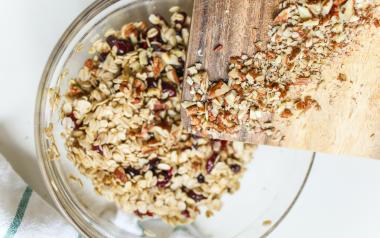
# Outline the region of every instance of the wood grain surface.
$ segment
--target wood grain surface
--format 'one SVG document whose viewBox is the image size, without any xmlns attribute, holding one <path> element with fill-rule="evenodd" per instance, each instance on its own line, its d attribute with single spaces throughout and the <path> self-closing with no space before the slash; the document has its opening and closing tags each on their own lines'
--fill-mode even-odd
<svg viewBox="0 0 380 238">
<path fill-rule="evenodd" d="M 242 127 L 238 133 L 234 134 L 222 133 L 213 137 L 217 139 L 238 140 L 258 144 L 264 144 L 322 152 L 351 155 L 371 158 L 380 159 L 380 35 L 369 33 L 360 38 L 361 45 L 357 46 L 350 56 L 335 59 L 323 68 L 322 72 L 324 81 L 317 90 L 310 92 L 310 96 L 319 102 L 321 110 L 310 110 L 298 117 L 292 119 L 279 127 L 283 140 L 272 140 L 263 134 L 254 134 L 247 131 Z M 245 0 L 241 1 L 195 0 L 187 64 L 192 65 L 197 62 L 201 62 L 209 73 L 210 79 L 226 78 L 229 57 L 243 53 L 252 54 L 252 44 L 258 40 L 266 40 L 266 34 L 278 1 L 263 1 Z M 183 100 L 191 99 L 188 86 L 185 82 Z M 347 81 L 341 83 L 337 78 L 340 73 L 347 75 Z M 223 44 L 223 50 L 217 53 L 212 50 L 218 44 Z M 189 122 L 183 110 L 182 115 L 185 126 L 189 127 Z"/>
<path fill-rule="evenodd" d="M 363 43 L 348 57 L 341 59 L 337 59 L 324 67 L 323 72 L 324 83 L 311 96 L 317 100 L 321 107 L 320 111 L 311 110 L 301 117 L 291 121 L 288 126 L 282 128 L 282 134 L 285 135 L 284 140 L 280 143 L 272 141 L 267 141 L 267 144 L 286 147 L 304 149 L 322 152 L 351 155 L 371 158 L 380 159 L 380 35 L 367 34 L 359 41 Z M 339 73 L 347 75 L 347 81 L 341 83 L 336 79 Z"/>
<path fill-rule="evenodd" d="M 244 53 L 250 55 L 254 53 L 254 43 L 260 40 L 265 41 L 267 37 L 269 26 L 277 12 L 276 8 L 281 0 L 194 0 L 191 30 L 186 64 L 186 68 L 198 62 L 202 64 L 207 70 L 210 79 L 219 79 L 227 77 L 228 62 L 231 56 L 238 56 Z M 257 143 L 264 143 L 266 138 L 263 134 L 247 135 L 244 129 L 235 135 L 225 134 L 219 135 L 223 138 L 231 140 L 244 138 L 248 136 L 250 141 Z M 189 92 L 189 85 L 184 82 L 182 99 L 185 101 L 192 98 Z M 181 114 L 183 123 L 185 127 L 190 128 L 190 124 L 185 112 L 182 110 Z M 218 45 L 222 45 L 223 50 L 215 52 L 213 49 Z"/>
</svg>

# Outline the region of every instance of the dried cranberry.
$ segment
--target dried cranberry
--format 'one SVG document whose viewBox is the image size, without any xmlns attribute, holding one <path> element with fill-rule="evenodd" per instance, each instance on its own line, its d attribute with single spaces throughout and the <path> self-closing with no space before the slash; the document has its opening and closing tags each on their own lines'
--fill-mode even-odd
<svg viewBox="0 0 380 238">
<path fill-rule="evenodd" d="M 157 181 L 157 187 L 162 188 L 166 187 L 166 186 L 170 181 L 173 175 L 173 170 L 171 169 L 168 171 L 163 171 L 159 174 L 165 178 L 163 180 Z"/>
<path fill-rule="evenodd" d="M 125 173 L 126 173 L 132 177 L 136 177 L 134 176 L 140 175 L 140 171 L 130 166 L 126 168 L 125 169 Z"/>
<path fill-rule="evenodd" d="M 151 44 L 150 44 L 152 49 L 156 52 L 164 52 L 166 51 L 162 49 L 162 44 L 158 42 L 151 42 Z"/>
<path fill-rule="evenodd" d="M 74 124 L 74 129 L 77 130 L 82 126 L 82 123 L 78 123 L 78 121 L 73 112 L 68 115 L 66 116 L 70 117 Z"/>
<path fill-rule="evenodd" d="M 147 216 L 153 217 L 154 215 L 154 213 L 149 211 L 147 211 L 146 213 L 146 217 Z"/>
<path fill-rule="evenodd" d="M 168 106 L 164 103 L 160 102 L 156 102 L 158 103 L 154 104 L 154 106 L 153 110 L 157 112 L 158 111 L 167 110 L 168 108 Z"/>
<path fill-rule="evenodd" d="M 159 82 L 155 79 L 150 77 L 148 78 L 147 79 L 147 84 L 148 88 L 157 88 L 158 84 L 156 83 Z"/>
<path fill-rule="evenodd" d="M 208 160 L 207 159 L 206 165 L 206 169 L 207 173 L 211 173 L 211 172 L 215 165 L 216 157 L 217 159 L 217 154 L 215 153 L 214 152 Z"/>
<path fill-rule="evenodd" d="M 190 218 L 190 214 L 188 210 L 185 210 L 180 213 L 187 218 Z"/>
<path fill-rule="evenodd" d="M 134 50 L 134 48 L 132 44 L 129 40 L 118 40 L 115 45 L 117 48 L 117 55 L 124 55 L 129 52 Z"/>
<path fill-rule="evenodd" d="M 182 66 L 182 70 L 185 64 L 185 61 L 180 57 L 179 56 L 178 61 L 181 65 Z"/>
<path fill-rule="evenodd" d="M 145 42 L 141 42 L 138 44 L 139 48 L 146 49 L 148 49 L 148 45 L 147 42 L 143 41 Z"/>
<path fill-rule="evenodd" d="M 190 190 L 186 192 L 187 196 L 194 200 L 196 202 L 198 202 L 207 198 L 201 194 L 198 194 L 191 190 Z"/>
<path fill-rule="evenodd" d="M 227 147 L 228 141 L 224 140 L 214 140 L 213 143 L 220 143 L 220 150 L 225 150 Z"/>
<path fill-rule="evenodd" d="M 227 147 L 228 143 L 229 142 L 225 140 L 221 140 L 221 150 L 225 150 Z"/>
<path fill-rule="evenodd" d="M 109 53 L 110 52 L 103 52 L 99 54 L 99 60 L 100 62 L 104 62 L 106 59 Z"/>
<path fill-rule="evenodd" d="M 118 40 L 116 36 L 112 35 L 111 35 L 107 37 L 106 40 L 106 41 L 111 48 L 116 44 Z"/>
<path fill-rule="evenodd" d="M 157 168 L 157 167 L 161 160 L 158 158 L 153 158 L 155 159 L 151 159 L 148 163 L 149 166 L 149 170 L 155 171 Z"/>
<path fill-rule="evenodd" d="M 67 115 L 70 119 L 71 117 L 71 119 L 74 123 L 75 124 L 77 120 L 77 119 L 72 111 L 71 113 Z"/>
<path fill-rule="evenodd" d="M 184 70 L 182 66 L 178 66 L 172 65 L 174 66 L 178 77 L 180 77 L 180 78 L 184 76 Z"/>
<path fill-rule="evenodd" d="M 157 123 L 157 126 L 161 127 L 163 130 L 167 130 L 169 132 L 171 131 L 172 125 L 171 123 L 168 123 L 168 121 L 163 119 L 161 121 Z"/>
<path fill-rule="evenodd" d="M 134 211 L 135 215 L 136 215 L 141 218 L 142 217 L 146 216 L 153 217 L 154 215 L 154 213 L 153 213 L 149 211 L 148 211 L 145 213 L 141 213 L 140 211 L 136 210 Z"/>
<path fill-rule="evenodd" d="M 204 183 L 205 182 L 205 178 L 203 174 L 199 174 L 197 177 L 198 184 L 199 183 Z"/>
<path fill-rule="evenodd" d="M 169 96 L 169 97 L 173 97 L 176 96 L 177 92 L 176 94 L 176 86 L 170 83 L 168 83 L 164 81 L 162 81 L 162 89 L 164 93 L 167 92 Z"/>
<path fill-rule="evenodd" d="M 234 164 L 230 165 L 230 168 L 232 171 L 233 172 L 236 174 L 240 172 L 241 170 L 241 166 L 237 164 Z"/>
<path fill-rule="evenodd" d="M 102 155 L 103 155 L 103 151 L 101 147 L 98 145 L 97 146 L 93 145 L 92 147 L 92 151 L 93 150 L 97 152 Z"/>
</svg>

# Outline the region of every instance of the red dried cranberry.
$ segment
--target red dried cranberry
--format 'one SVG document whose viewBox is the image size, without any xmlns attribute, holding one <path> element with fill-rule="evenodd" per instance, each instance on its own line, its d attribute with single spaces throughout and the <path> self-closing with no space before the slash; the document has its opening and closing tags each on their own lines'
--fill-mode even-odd
<svg viewBox="0 0 380 238">
<path fill-rule="evenodd" d="M 106 40 L 106 41 L 111 48 L 116 44 L 118 40 L 116 36 L 112 35 L 111 35 L 107 37 Z"/>
<path fill-rule="evenodd" d="M 188 210 L 185 210 L 180 213 L 187 218 L 190 218 L 190 214 Z"/>
<path fill-rule="evenodd" d="M 117 55 L 124 55 L 129 52 L 134 50 L 134 48 L 132 44 L 129 40 L 118 40 L 115 44 L 115 45 L 117 48 Z"/>
<path fill-rule="evenodd" d="M 227 147 L 228 143 L 229 142 L 225 140 L 221 140 L 221 150 L 225 150 Z"/>
<path fill-rule="evenodd" d="M 149 211 L 147 211 L 145 215 L 148 216 L 153 217 L 154 215 L 154 213 Z"/>
<path fill-rule="evenodd" d="M 164 93 L 168 92 L 169 97 L 173 97 L 176 96 L 177 92 L 176 94 L 176 89 L 175 85 L 174 85 L 170 83 L 168 83 L 164 81 L 162 81 L 162 89 Z"/>
<path fill-rule="evenodd" d="M 227 147 L 228 141 L 224 140 L 214 140 L 213 143 L 220 143 L 220 150 L 225 150 Z"/>
<path fill-rule="evenodd" d="M 168 171 L 164 171 L 160 173 L 164 178 L 163 180 L 157 181 L 157 187 L 162 188 L 166 187 L 166 186 L 170 181 L 173 175 L 173 170 L 171 169 Z"/>
<path fill-rule="evenodd" d="M 135 215 L 136 215 L 141 218 L 145 216 L 153 217 L 154 215 L 154 213 L 153 213 L 149 211 L 148 211 L 145 213 L 141 213 L 140 211 L 136 210 L 134 211 Z"/>
<path fill-rule="evenodd" d="M 155 158 L 150 160 L 149 160 L 148 164 L 149 166 L 149 170 L 153 171 L 154 174 L 156 172 L 154 171 L 158 168 L 157 167 L 161 160 L 159 158 Z"/>
<path fill-rule="evenodd" d="M 148 88 L 157 88 L 158 84 L 156 83 L 159 82 L 155 79 L 150 77 L 148 78 L 147 79 L 147 84 Z"/>
<path fill-rule="evenodd" d="M 198 184 L 199 183 L 204 183 L 205 182 L 205 178 L 203 174 L 199 174 L 197 177 Z"/>
<path fill-rule="evenodd" d="M 206 165 L 206 169 L 207 173 L 211 173 L 211 172 L 215 165 L 216 157 L 217 159 L 217 154 L 215 153 L 214 152 L 208 160 L 207 159 Z"/>
<path fill-rule="evenodd" d="M 98 146 L 93 145 L 92 147 L 92 151 L 93 150 L 97 152 L 102 155 L 103 155 L 103 151 L 101 147 L 102 146 L 96 145 Z"/>
<path fill-rule="evenodd" d="M 158 103 L 154 104 L 154 106 L 153 110 L 157 112 L 158 111 L 167 110 L 168 107 L 165 103 L 161 102 L 156 102 Z"/>
<path fill-rule="evenodd" d="M 234 164 L 230 165 L 230 168 L 232 171 L 233 172 L 236 174 L 240 172 L 241 170 L 241 166 L 237 164 Z"/>
<path fill-rule="evenodd" d="M 184 70 L 183 66 L 181 66 L 173 65 L 173 66 L 175 69 L 178 77 L 180 77 L 180 78 L 184 76 Z"/>
<path fill-rule="evenodd" d="M 198 194 L 191 190 L 190 190 L 186 192 L 187 196 L 194 200 L 196 202 L 198 202 L 207 198 L 201 194 Z"/>
<path fill-rule="evenodd" d="M 140 171 L 130 166 L 126 168 L 125 169 L 125 173 L 126 173 L 132 177 L 136 177 L 134 176 L 140 175 Z"/>
<path fill-rule="evenodd" d="M 74 129 L 77 130 L 82 126 L 82 123 L 78 123 L 78 121 L 73 112 L 68 115 L 66 116 L 70 117 L 74 124 Z"/>
<path fill-rule="evenodd" d="M 71 119 L 74 123 L 75 124 L 77 120 L 73 112 L 72 112 L 66 116 L 70 117 L 68 118 L 72 118 Z"/>
<path fill-rule="evenodd" d="M 109 53 L 110 52 L 104 52 L 100 53 L 98 57 L 99 57 L 99 61 L 102 62 L 104 62 L 106 59 Z"/>
<path fill-rule="evenodd" d="M 168 131 L 169 132 L 171 131 L 172 125 L 170 124 L 165 120 L 162 120 L 156 124 L 163 129 Z"/>
<path fill-rule="evenodd" d="M 139 48 L 146 49 L 148 49 L 148 45 L 147 42 L 143 41 L 145 42 L 141 42 L 138 44 Z"/>
<path fill-rule="evenodd" d="M 179 56 L 178 61 L 181 65 L 183 69 L 184 66 L 185 64 L 185 61 L 180 57 Z"/>
</svg>

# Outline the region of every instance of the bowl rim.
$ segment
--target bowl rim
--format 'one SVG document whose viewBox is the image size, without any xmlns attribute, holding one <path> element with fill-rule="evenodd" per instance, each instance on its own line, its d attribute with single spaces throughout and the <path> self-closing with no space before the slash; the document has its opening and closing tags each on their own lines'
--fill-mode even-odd
<svg viewBox="0 0 380 238">
<path fill-rule="evenodd" d="M 54 170 L 50 163 L 49 159 L 44 151 L 45 144 L 43 140 L 45 132 L 44 123 L 43 125 L 44 118 L 42 109 L 46 103 L 47 97 L 47 87 L 63 54 L 67 48 L 69 44 L 84 26 L 91 21 L 93 17 L 99 14 L 102 10 L 122 0 L 96 0 L 84 9 L 71 23 L 62 34 L 55 45 L 44 67 L 38 88 L 35 106 L 34 125 L 35 148 L 37 153 L 38 163 L 45 185 L 55 205 L 67 221 L 84 237 L 102 237 L 102 234 L 98 232 L 98 230 L 88 228 L 79 216 L 75 215 L 68 201 L 60 195 L 55 182 L 50 180 L 51 170 Z M 295 196 L 284 212 L 280 217 L 261 237 L 266 237 L 274 231 L 281 223 L 296 203 L 304 188 L 308 180 L 310 174 L 312 170 L 316 154 L 317 153 L 313 152 L 304 178 Z M 139 0 L 132 0 L 131 3 L 132 4 Z M 75 206 L 75 209 L 80 210 L 79 206 Z"/>
</svg>

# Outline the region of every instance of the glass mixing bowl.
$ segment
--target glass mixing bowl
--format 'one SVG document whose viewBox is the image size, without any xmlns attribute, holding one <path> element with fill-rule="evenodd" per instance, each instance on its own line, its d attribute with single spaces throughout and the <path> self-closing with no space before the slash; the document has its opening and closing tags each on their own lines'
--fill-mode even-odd
<svg viewBox="0 0 380 238">
<path fill-rule="evenodd" d="M 169 6 L 178 5 L 190 14 L 192 9 L 192 0 L 100 0 L 95 2 L 82 12 L 64 33 L 54 49 L 45 68 L 41 81 L 37 98 L 35 117 L 35 126 L 36 144 L 40 167 L 50 194 L 56 205 L 63 215 L 86 237 L 154 237 L 215 237 L 219 238 L 244 237 L 254 238 L 267 236 L 273 229 L 279 225 L 296 201 L 304 186 L 313 164 L 313 154 L 308 152 L 288 150 L 263 146 L 259 147 L 255 156 L 241 182 L 241 189 L 233 195 L 226 195 L 223 199 L 224 205 L 221 211 L 210 218 L 200 216 L 194 224 L 178 227 L 171 227 L 165 224 L 158 219 L 139 221 L 134 217 L 119 210 L 114 204 L 99 196 L 95 193 L 89 180 L 80 174 L 72 163 L 67 159 L 63 140 L 60 135 L 63 129 L 59 119 L 60 96 L 67 90 L 69 80 L 77 75 L 80 68 L 87 57 L 87 51 L 92 43 L 111 27 L 117 29 L 128 21 L 147 20 L 149 13 L 157 12 L 167 17 Z M 51 131 L 45 130 L 52 124 Z"/>
</svg>

